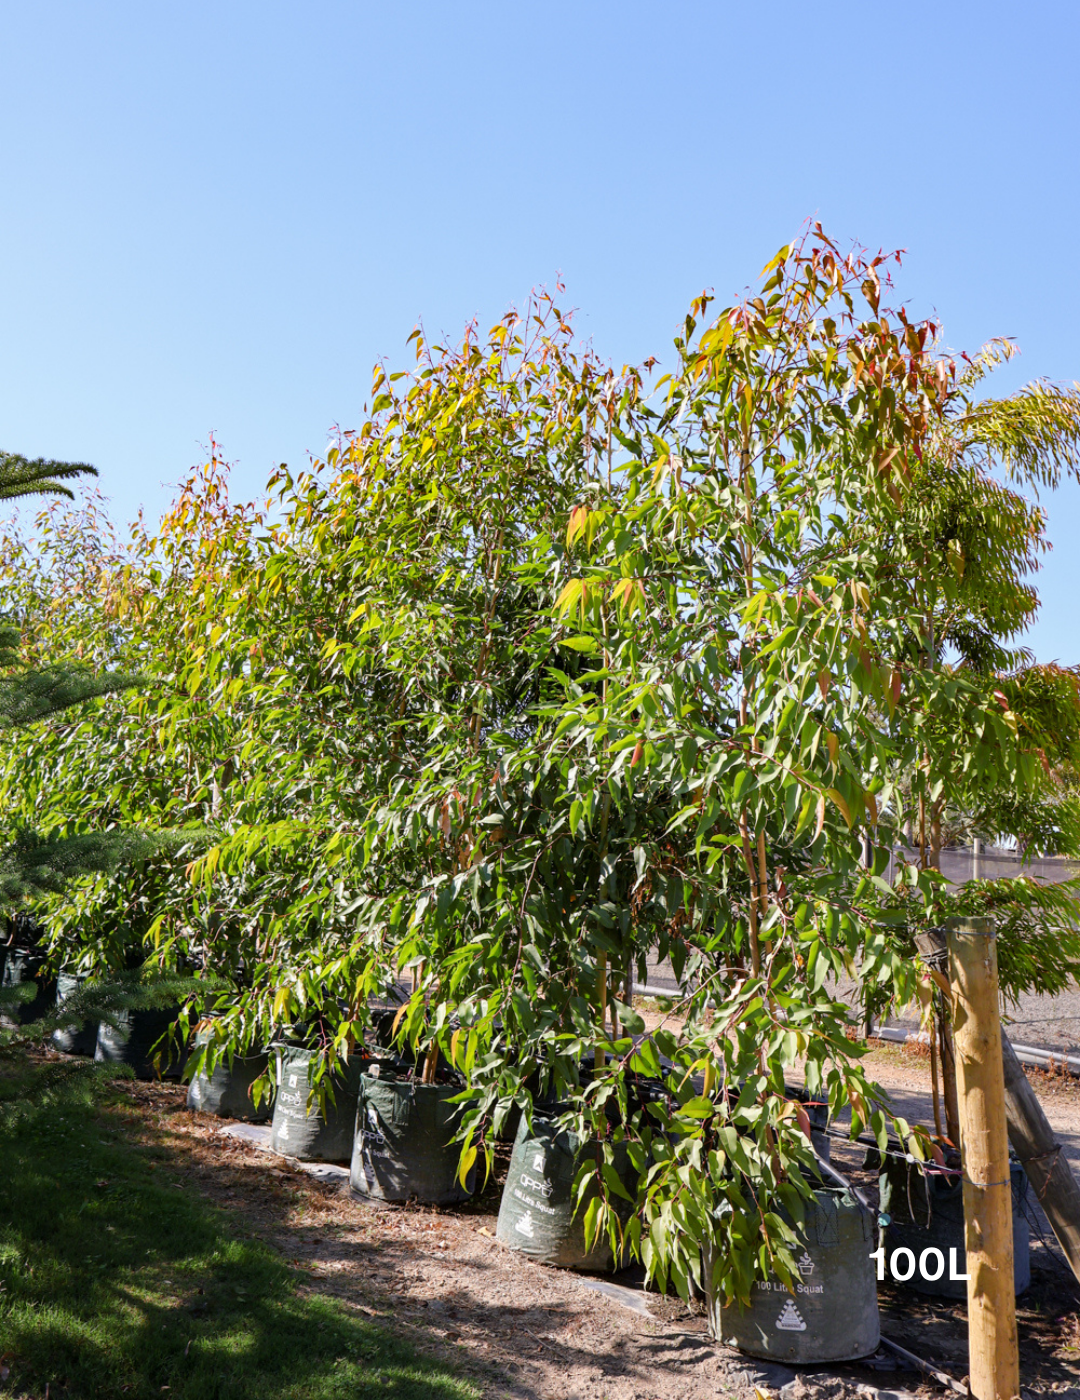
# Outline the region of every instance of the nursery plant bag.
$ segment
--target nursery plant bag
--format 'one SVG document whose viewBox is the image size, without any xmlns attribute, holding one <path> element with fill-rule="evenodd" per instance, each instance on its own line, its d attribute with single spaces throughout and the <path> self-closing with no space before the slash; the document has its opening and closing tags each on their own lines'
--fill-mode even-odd
<svg viewBox="0 0 1080 1400">
<path fill-rule="evenodd" d="M 956 1250 L 956 1274 L 967 1273 L 962 1178 L 958 1171 L 943 1171 L 928 1164 L 921 1166 L 894 1152 L 886 1153 L 879 1177 L 880 1211 L 889 1218 L 884 1240 L 887 1265 L 897 1249 L 908 1248 L 917 1262 L 925 1249 L 937 1249 L 946 1263 L 939 1278 L 931 1278 L 930 1273 L 937 1273 L 936 1260 L 933 1269 L 913 1268 L 907 1280 L 887 1268 L 887 1276 L 922 1294 L 967 1300 L 967 1282 L 951 1275 L 950 1250 Z M 1023 1210 L 1029 1183 L 1020 1161 L 1010 1161 L 1012 1201 L 1014 1288 L 1018 1296 L 1030 1285 L 1030 1232 Z"/>
<path fill-rule="evenodd" d="M 458 1174 L 461 1144 L 454 1140 L 459 1105 L 449 1102 L 462 1091 L 459 1084 L 424 1084 L 382 1065 L 370 1067 L 360 1082 L 350 1174 L 350 1189 L 359 1196 L 388 1201 L 416 1200 L 421 1203 L 443 1205 L 467 1200 L 474 1188 L 475 1166 L 462 1187 Z"/>
<path fill-rule="evenodd" d="M 119 1011 L 117 1015 L 118 1024 L 116 1028 L 103 1021 L 99 1024 L 94 1060 L 128 1064 L 138 1078 L 146 1080 L 162 1077 L 178 1078 L 182 1068 L 184 1055 L 168 1042 L 156 1044 L 166 1034 L 181 1010 L 179 1004 L 171 1007 Z M 155 1062 L 160 1055 L 160 1070 Z"/>
<path fill-rule="evenodd" d="M 596 1152 L 598 1143 L 583 1148 L 577 1135 L 559 1130 L 552 1116 L 534 1111 L 531 1131 L 523 1115 L 515 1141 L 498 1216 L 497 1238 L 505 1245 L 545 1264 L 591 1271 L 607 1271 L 617 1267 L 605 1232 L 590 1251 L 585 1242 L 584 1214 L 594 1189 L 590 1188 L 575 1216 L 573 1200 L 573 1183 L 586 1152 Z M 615 1145 L 615 1169 L 632 1198 L 638 1182 L 623 1145 Z M 614 1195 L 611 1201 L 624 1224 L 633 1212 L 633 1202 Z"/>
<path fill-rule="evenodd" d="M 188 1087 L 187 1108 L 225 1118 L 251 1122 L 265 1122 L 271 1117 L 272 1101 L 270 1095 L 264 1095 L 257 1109 L 250 1094 L 252 1084 L 267 1070 L 269 1058 L 267 1053 L 243 1056 L 237 1055 L 230 1060 L 226 1055 L 219 1059 L 212 1073 L 208 1075 L 201 1071 L 193 1076 Z M 202 1043 L 197 1036 L 196 1045 Z"/>
<path fill-rule="evenodd" d="M 877 1350 L 880 1338 L 875 1261 L 869 1257 L 874 1248 L 875 1219 L 853 1195 L 835 1188 L 822 1188 L 806 1206 L 804 1229 L 805 1249 L 797 1258 L 798 1278 L 792 1294 L 778 1278 L 755 1282 L 749 1305 L 725 1304 L 712 1291 L 710 1251 L 703 1251 L 710 1330 L 717 1339 L 755 1357 L 793 1363 L 831 1363 L 863 1357 Z"/>
<path fill-rule="evenodd" d="M 12 1019 L 24 1025 L 40 1019 L 51 1011 L 55 1003 L 56 979 L 42 975 L 46 960 L 44 954 L 31 950 L 8 947 L 3 969 L 3 987 L 13 987 L 35 982 L 37 989 L 34 999 L 19 1004 Z"/>
<path fill-rule="evenodd" d="M 94 1057 L 98 1033 L 97 1021 L 86 1020 L 78 1024 L 74 1024 L 55 1030 L 52 1035 L 52 1044 L 59 1050 L 66 1054 Z M 64 1000 L 85 985 L 88 978 L 74 974 L 62 972 L 57 977 L 56 1002 L 59 1011 Z"/>
<path fill-rule="evenodd" d="M 271 1145 L 273 1151 L 305 1161 L 348 1162 L 351 1156 L 357 1097 L 364 1061 L 358 1056 L 351 1057 L 341 1074 L 332 1080 L 334 1101 L 327 1100 L 324 1108 L 320 1108 L 317 1098 L 309 1103 L 311 1088 L 310 1073 L 316 1052 L 300 1047 L 284 1047 L 279 1052 L 277 1093 L 273 1110 Z"/>
</svg>

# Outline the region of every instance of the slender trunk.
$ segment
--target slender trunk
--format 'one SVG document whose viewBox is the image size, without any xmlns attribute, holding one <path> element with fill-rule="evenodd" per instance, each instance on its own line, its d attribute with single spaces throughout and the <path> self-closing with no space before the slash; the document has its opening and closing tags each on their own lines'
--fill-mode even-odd
<svg viewBox="0 0 1080 1400">
<path fill-rule="evenodd" d="M 504 530 L 500 527 L 496 534 L 493 550 L 494 556 L 489 599 L 485 615 L 485 629 L 474 676 L 478 688 L 484 676 L 491 645 L 492 625 L 498 594 L 499 575 L 501 571 Z M 439 1062 L 439 1051 L 437 1045 L 432 1045 L 425 1058 L 422 1073 L 422 1083 L 434 1084 Z M 472 727 L 472 746 L 475 753 L 479 747 L 484 706 L 484 692 L 480 689 Z M 472 848 L 472 841 L 466 832 L 458 844 L 457 866 L 459 871 L 463 867 L 467 852 Z"/>
<path fill-rule="evenodd" d="M 920 793 L 918 801 L 920 870 L 924 870 L 928 867 L 927 852 L 926 806 L 924 793 Z"/>
<path fill-rule="evenodd" d="M 478 687 L 483 678 L 491 645 L 492 625 L 495 608 L 498 596 L 498 587 L 502 561 L 502 545 L 505 531 L 501 528 L 497 532 L 494 547 L 495 557 L 491 585 L 491 591 L 485 616 L 485 630 L 475 673 L 475 681 Z M 477 700 L 477 707 L 473 722 L 473 751 L 478 750 L 484 706 L 484 692 L 480 691 Z"/>
<path fill-rule="evenodd" d="M 952 1031 L 946 1011 L 938 1010 L 938 1028 L 947 1135 L 953 1146 L 962 1151 L 956 1071 L 955 1052 Z"/>
<path fill-rule="evenodd" d="M 953 1146 L 960 1150 L 959 1112 L 954 1045 L 948 1010 L 940 998 L 935 998 L 935 1019 L 934 1034 L 938 1043 L 945 1114 L 946 1134 Z M 930 785 L 930 753 L 926 750 L 922 763 L 925 785 L 919 796 L 919 824 L 920 868 L 940 870 L 942 799 L 932 802 L 928 813 L 927 795 Z M 936 668 L 936 652 L 934 618 L 932 606 L 926 622 L 926 645 L 923 656 L 923 668 L 932 671 Z"/>
<path fill-rule="evenodd" d="M 766 873 L 764 831 L 756 832 L 752 841 L 749 825 L 748 811 L 744 808 L 741 814 L 740 823 L 744 858 L 750 886 L 749 919 L 749 938 L 752 975 L 757 979 L 761 974 L 760 925 L 763 908 L 762 888 Z M 744 584 L 748 601 L 753 595 L 754 553 L 750 537 L 753 520 L 749 445 L 745 443 L 740 455 L 739 483 L 744 497 L 747 535 L 743 548 Z M 748 687 L 743 683 L 740 701 L 740 724 L 745 729 L 749 722 L 749 700 Z M 751 745 L 756 751 L 757 745 L 755 739 Z M 755 863 L 755 845 L 757 858 Z"/>
<path fill-rule="evenodd" d="M 599 1022 L 602 1036 L 606 1031 L 608 990 L 607 981 L 607 954 L 600 951 L 597 960 L 597 985 L 596 990 L 599 1007 Z M 602 871 L 608 848 L 608 833 L 611 799 L 610 787 L 605 776 L 605 786 L 601 806 L 601 817 L 598 862 Z M 607 672 L 610 668 L 610 658 L 607 646 L 607 631 L 606 608 L 602 605 L 602 621 L 605 645 L 603 654 L 605 675 L 602 684 L 602 701 L 606 717 L 608 690 Z M 594 1049 L 594 1067 L 597 1072 L 603 1069 L 605 1062 L 605 1053 L 599 1045 Z M 609 746 L 605 741 L 605 756 Z"/>
<path fill-rule="evenodd" d="M 931 1080 L 933 1111 L 936 1136 L 939 1140 L 943 1138 L 943 1128 L 941 1112 L 941 1101 L 939 1085 L 939 1070 L 937 1040 L 936 1033 L 930 1039 Z"/>
<path fill-rule="evenodd" d="M 942 814 L 943 804 L 940 800 L 931 806 L 931 831 L 929 863 L 932 868 L 940 871 L 941 865 L 942 831 Z"/>
<path fill-rule="evenodd" d="M 596 975 L 597 979 L 596 992 L 598 1000 L 601 1034 L 606 1031 L 607 1003 L 607 955 L 602 952 L 598 955 Z M 594 1051 L 594 1067 L 596 1071 L 602 1070 L 605 1063 L 605 1052 L 601 1046 L 597 1045 Z"/>
<path fill-rule="evenodd" d="M 761 926 L 765 923 L 769 910 L 765 832 L 763 828 L 757 832 L 758 884 L 758 892 Z"/>
<path fill-rule="evenodd" d="M 744 808 L 740 821 L 744 860 L 750 885 L 750 898 L 748 909 L 749 938 L 752 975 L 756 978 L 760 976 L 761 962 L 758 922 L 758 874 L 751 844 L 747 812 Z"/>
</svg>

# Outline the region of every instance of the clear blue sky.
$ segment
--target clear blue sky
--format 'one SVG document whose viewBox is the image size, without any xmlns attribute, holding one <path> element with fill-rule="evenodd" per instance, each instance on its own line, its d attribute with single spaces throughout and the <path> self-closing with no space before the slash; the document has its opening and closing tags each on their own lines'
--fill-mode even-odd
<svg viewBox="0 0 1080 1400">
<path fill-rule="evenodd" d="M 838 239 L 909 249 L 899 287 L 917 314 L 939 313 L 951 346 L 971 349 L 995 333 L 1016 336 L 1024 356 L 994 381 L 1003 392 L 1034 376 L 1080 380 L 1077 137 L 1080 5 L 1059 3 L 746 3 L 619 0 L 355 3 L 15 3 L 0 0 L 0 444 L 14 451 L 93 461 L 121 520 L 142 504 L 155 516 L 213 431 L 236 466 L 235 490 L 258 495 L 272 464 L 324 450 L 329 425 L 356 423 L 376 358 L 405 359 L 404 340 L 420 315 L 430 329 L 457 333 L 473 314 L 486 323 L 560 271 L 580 329 L 617 362 L 668 354 L 672 331 L 691 296 L 710 285 L 725 299 L 737 294 L 811 215 Z M 1049 500 L 1054 553 L 1040 580 L 1045 606 L 1031 639 L 1040 658 L 1080 662 L 1080 486 Z"/>
</svg>

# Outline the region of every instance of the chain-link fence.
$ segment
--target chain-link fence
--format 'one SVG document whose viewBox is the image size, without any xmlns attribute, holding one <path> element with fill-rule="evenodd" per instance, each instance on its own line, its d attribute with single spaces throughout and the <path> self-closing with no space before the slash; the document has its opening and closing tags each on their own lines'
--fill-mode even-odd
<svg viewBox="0 0 1080 1400">
<path fill-rule="evenodd" d="M 940 870 L 950 882 L 957 885 L 963 884 L 972 879 L 992 879 L 1022 875 L 1057 884 L 1080 873 L 1080 863 L 1056 856 L 1029 856 L 1023 858 L 1015 852 L 998 847 L 988 847 L 981 850 L 967 847 L 946 849 L 941 852 Z M 918 861 L 918 851 L 901 849 L 890 855 L 888 878 L 892 881 L 899 860 Z"/>
<path fill-rule="evenodd" d="M 1067 1050 L 1075 1052 L 1080 1045 L 1080 989 L 1072 987 L 1055 997 L 1022 996 L 1019 1005 L 1008 1010 L 1009 1033 L 1015 1042 L 1054 1051 Z M 1080 863 L 1053 856 L 1030 856 L 1024 859 L 1014 852 L 997 847 L 990 847 L 979 851 L 969 848 L 950 848 L 941 852 L 941 871 L 950 882 L 959 886 L 974 878 L 991 879 L 1024 875 L 1050 882 L 1059 883 L 1080 873 Z M 670 963 L 650 962 L 646 987 L 669 995 L 679 990 Z M 900 860 L 917 860 L 917 852 L 902 849 L 891 855 L 887 875 L 892 880 Z M 915 1021 L 910 1017 L 887 1017 L 886 1024 L 895 1028 L 913 1029 Z M 850 989 L 846 983 L 837 988 L 837 994 L 843 998 Z"/>
</svg>

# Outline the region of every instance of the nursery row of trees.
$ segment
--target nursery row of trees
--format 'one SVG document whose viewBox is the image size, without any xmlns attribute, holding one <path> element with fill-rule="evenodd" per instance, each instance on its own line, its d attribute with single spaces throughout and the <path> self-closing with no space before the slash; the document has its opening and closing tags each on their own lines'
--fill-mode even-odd
<svg viewBox="0 0 1080 1400">
<path fill-rule="evenodd" d="M 370 1033 L 373 1003 L 408 987 L 396 1033 L 416 1049 L 422 1077 L 461 1076 L 463 1173 L 487 1151 L 510 1110 L 543 1087 L 603 1149 L 588 1226 L 618 1232 L 616 1146 L 645 1174 L 628 1238 L 660 1282 L 700 1279 L 701 1242 L 711 1242 L 716 1285 L 731 1298 L 769 1269 L 791 1278 L 791 1227 L 815 1181 L 802 1112 L 785 1092 L 785 1073 L 804 1060 L 807 1088 L 882 1136 L 889 1126 L 860 1063 L 860 1009 L 835 999 L 836 979 L 853 976 L 865 1008 L 915 995 L 914 934 L 951 913 L 995 913 L 1007 992 L 1063 986 L 1080 968 L 1071 886 L 1047 889 L 1024 877 L 949 890 L 936 872 L 942 843 L 958 828 L 1080 854 L 1080 673 L 1033 663 L 1017 640 L 1038 605 L 1031 578 L 1047 539 L 1036 492 L 1074 475 L 1080 458 L 1080 393 L 1041 383 L 995 401 L 982 382 L 1013 351 L 997 342 L 973 357 L 943 354 L 937 327 L 888 304 L 890 259 L 840 251 L 819 228 L 769 263 L 759 292 L 716 313 L 707 294 L 692 303 L 663 376 L 653 362 L 617 373 L 575 342 L 567 319 L 548 295 L 451 347 L 414 332 L 410 370 L 377 369 L 366 419 L 305 473 L 276 472 L 265 506 L 232 503 L 219 456 L 191 475 L 159 528 L 117 537 L 97 501 L 47 510 L 32 541 L 11 527 L 0 544 L 0 579 L 27 666 L 48 659 L 141 678 L 139 684 L 4 748 L 0 786 L 8 818 L 52 840 L 108 830 L 209 831 L 209 841 L 83 876 L 36 904 L 57 962 L 97 975 L 145 960 L 223 981 L 201 1006 L 208 1057 L 250 1049 L 301 1023 L 322 1049 L 326 1075 Z M 685 988 L 678 1036 L 665 1025 L 645 1036 L 631 992 L 652 954 L 670 959 Z M 888 853 L 907 835 L 915 854 L 887 884 Z M 666 1099 L 634 1092 L 635 1080 L 665 1074 Z"/>
</svg>

